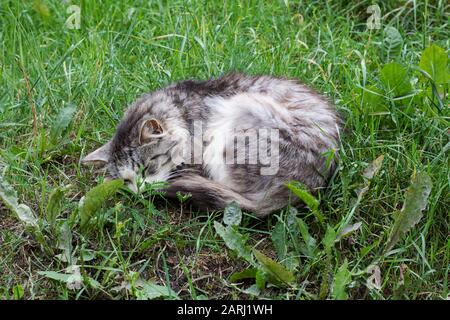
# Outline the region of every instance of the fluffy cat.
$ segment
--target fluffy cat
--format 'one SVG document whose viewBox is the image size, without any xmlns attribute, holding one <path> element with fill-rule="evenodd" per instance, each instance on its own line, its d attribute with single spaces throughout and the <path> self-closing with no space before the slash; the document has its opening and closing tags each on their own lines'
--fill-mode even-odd
<svg viewBox="0 0 450 320">
<path fill-rule="evenodd" d="M 141 182 L 167 181 L 169 185 L 167 191 L 167 197 L 176 197 L 177 192 L 190 193 L 192 203 L 200 209 L 221 209 L 232 201 L 236 201 L 242 208 L 261 217 L 286 206 L 290 199 L 290 193 L 285 183 L 292 180 L 300 181 L 313 191 L 324 186 L 336 167 L 341 121 L 334 107 L 323 97 L 310 88 L 296 81 L 268 76 L 251 76 L 240 74 L 231 74 L 219 78 L 205 81 L 183 81 L 145 95 L 128 108 L 113 137 L 110 141 L 84 158 L 82 163 L 99 162 L 106 165 L 111 177 L 124 179 L 132 191 L 137 191 Z"/>
</svg>

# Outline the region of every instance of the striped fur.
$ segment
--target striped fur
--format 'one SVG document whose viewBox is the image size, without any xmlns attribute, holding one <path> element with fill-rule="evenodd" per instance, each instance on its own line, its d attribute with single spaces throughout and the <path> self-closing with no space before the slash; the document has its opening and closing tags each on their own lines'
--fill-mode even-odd
<svg viewBox="0 0 450 320">
<path fill-rule="evenodd" d="M 292 180 L 298 180 L 314 191 L 325 186 L 336 167 L 341 120 L 336 111 L 326 98 L 297 81 L 266 76 L 250 76 L 239 74 L 232 74 L 220 78 L 204 81 L 184 81 L 143 96 L 128 108 L 111 141 L 85 158 L 84 162 L 100 161 L 106 164 L 111 177 L 124 178 L 133 190 L 137 191 L 137 179 L 150 183 L 159 180 L 169 181 L 168 196 L 175 197 L 177 192 L 190 193 L 192 203 L 203 209 L 220 209 L 235 200 L 245 209 L 259 216 L 264 216 L 287 205 L 290 195 L 285 183 Z M 243 138 L 241 147 L 230 145 L 228 139 L 237 129 L 247 133 L 264 129 L 276 130 L 277 135 L 264 142 L 260 135 L 256 137 L 257 143 L 253 145 Z M 276 141 L 278 154 L 273 145 L 266 155 L 277 156 L 277 170 L 270 174 L 261 174 L 267 164 L 259 160 L 255 163 L 251 161 L 251 155 L 262 153 L 254 148 Z M 200 154 L 185 153 L 193 145 L 202 149 Z M 197 129 L 203 132 L 201 141 L 191 141 Z M 145 143 L 139 140 L 144 128 L 148 138 Z M 327 159 L 329 153 L 334 151 L 334 157 Z M 238 158 L 246 162 L 237 163 Z"/>
</svg>

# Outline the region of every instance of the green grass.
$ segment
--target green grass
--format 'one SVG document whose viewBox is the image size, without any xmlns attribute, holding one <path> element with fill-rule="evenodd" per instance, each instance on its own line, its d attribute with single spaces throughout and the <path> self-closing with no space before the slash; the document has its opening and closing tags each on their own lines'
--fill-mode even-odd
<svg viewBox="0 0 450 320">
<path fill-rule="evenodd" d="M 201 299 L 244 298 L 316 299 L 336 297 L 337 290 L 331 290 L 345 275 L 345 260 L 351 278 L 342 285 L 349 299 L 445 299 L 449 297 L 450 235 L 448 82 L 437 89 L 441 94 L 441 107 L 429 81 L 423 83 L 416 69 L 424 49 L 434 44 L 448 52 L 449 6 L 443 1 L 381 1 L 381 29 L 366 30 L 368 0 L 347 4 L 318 1 L 140 1 L 73 1 L 81 7 L 81 26 L 79 30 L 66 28 L 67 4 L 61 1 L 0 1 L 0 172 L 17 192 L 20 202 L 27 204 L 39 218 L 39 228 L 27 228 L 0 202 L 0 298 L 55 299 L 136 298 L 150 292 L 154 283 L 171 288 L 181 298 Z M 79 158 L 110 138 L 126 107 L 140 95 L 182 79 L 217 76 L 235 70 L 256 74 L 281 75 L 299 79 L 329 96 L 344 116 L 346 123 L 342 138 L 340 167 L 327 189 L 319 194 L 319 209 L 326 220 L 322 223 L 307 208 L 298 211 L 317 244 L 325 238 L 327 226 L 342 227 L 340 222 L 352 212 L 350 223 L 362 222 L 360 229 L 343 239 L 309 256 L 286 239 L 287 251 L 297 258 L 295 285 L 285 288 L 268 287 L 248 293 L 253 281 L 235 284 L 230 281 L 231 275 L 248 267 L 248 263 L 226 247 L 214 228 L 214 222 L 221 222 L 221 212 L 192 212 L 187 205 L 167 202 L 149 189 L 143 198 L 122 189 L 99 210 L 87 231 L 79 227 L 78 202 L 103 174 L 80 166 Z M 382 255 L 394 222 L 394 212 L 402 208 L 406 190 L 415 172 L 426 172 L 431 178 L 433 186 L 423 218 L 388 254 Z M 248 245 L 272 257 L 278 257 L 271 236 L 276 225 L 280 234 L 287 236 L 289 215 L 286 210 L 263 220 L 245 215 L 238 232 L 248 238 Z M 379 76 L 383 66 L 392 61 L 402 64 L 412 79 L 419 78 L 414 87 L 414 99 L 398 101 Z M 370 182 L 368 191 L 355 206 L 357 191 L 363 183 L 362 172 L 379 155 L 385 155 L 380 171 Z M 62 273 L 71 264 L 79 265 L 82 284 L 71 289 L 66 282 L 52 279 L 52 272 Z M 52 223 L 47 208 L 49 196 L 56 188 L 64 188 L 62 202 Z M 381 268 L 381 289 L 369 289 L 366 284 L 369 274 L 365 271 L 373 262 Z M 381 111 L 376 104 L 365 100 L 361 90 L 375 87 L 385 91 Z M 388 51 L 384 29 L 389 26 L 396 28 L 402 37 L 402 43 Z M 57 130 L 59 111 L 71 105 L 77 108 L 67 125 Z M 133 6 L 135 11 L 128 20 L 129 10 Z"/>
</svg>

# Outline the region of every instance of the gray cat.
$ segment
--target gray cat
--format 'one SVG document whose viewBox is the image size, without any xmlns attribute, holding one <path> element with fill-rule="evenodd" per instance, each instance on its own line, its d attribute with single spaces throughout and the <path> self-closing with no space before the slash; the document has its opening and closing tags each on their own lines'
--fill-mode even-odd
<svg viewBox="0 0 450 320">
<path fill-rule="evenodd" d="M 290 193 L 285 184 L 293 180 L 300 181 L 313 191 L 326 185 L 327 180 L 336 168 L 341 120 L 335 109 L 324 97 L 297 81 L 266 76 L 250 76 L 239 74 L 231 74 L 220 78 L 204 81 L 184 81 L 145 95 L 128 108 L 113 138 L 107 143 L 84 158 L 83 163 L 99 162 L 106 165 L 111 178 L 123 178 L 135 193 L 142 184 L 163 181 L 168 181 L 167 197 L 176 197 L 177 192 L 191 195 L 191 202 L 200 209 L 221 209 L 232 201 L 236 201 L 242 208 L 261 217 L 286 206 L 290 199 Z"/>
</svg>

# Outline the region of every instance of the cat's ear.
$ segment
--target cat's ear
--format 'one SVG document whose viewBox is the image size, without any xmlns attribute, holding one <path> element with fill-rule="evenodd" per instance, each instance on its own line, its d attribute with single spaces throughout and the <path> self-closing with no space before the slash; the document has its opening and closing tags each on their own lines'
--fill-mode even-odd
<svg viewBox="0 0 450 320">
<path fill-rule="evenodd" d="M 161 124 L 158 120 L 151 118 L 153 119 L 148 119 L 144 121 L 141 125 L 139 133 L 139 143 L 142 145 L 148 143 L 153 138 L 157 138 L 162 136 L 165 134 L 165 130 Z"/>
<path fill-rule="evenodd" d="M 107 142 L 106 144 L 92 152 L 83 158 L 81 161 L 82 164 L 105 164 L 109 161 L 110 155 L 110 148 L 111 142 Z"/>
</svg>

